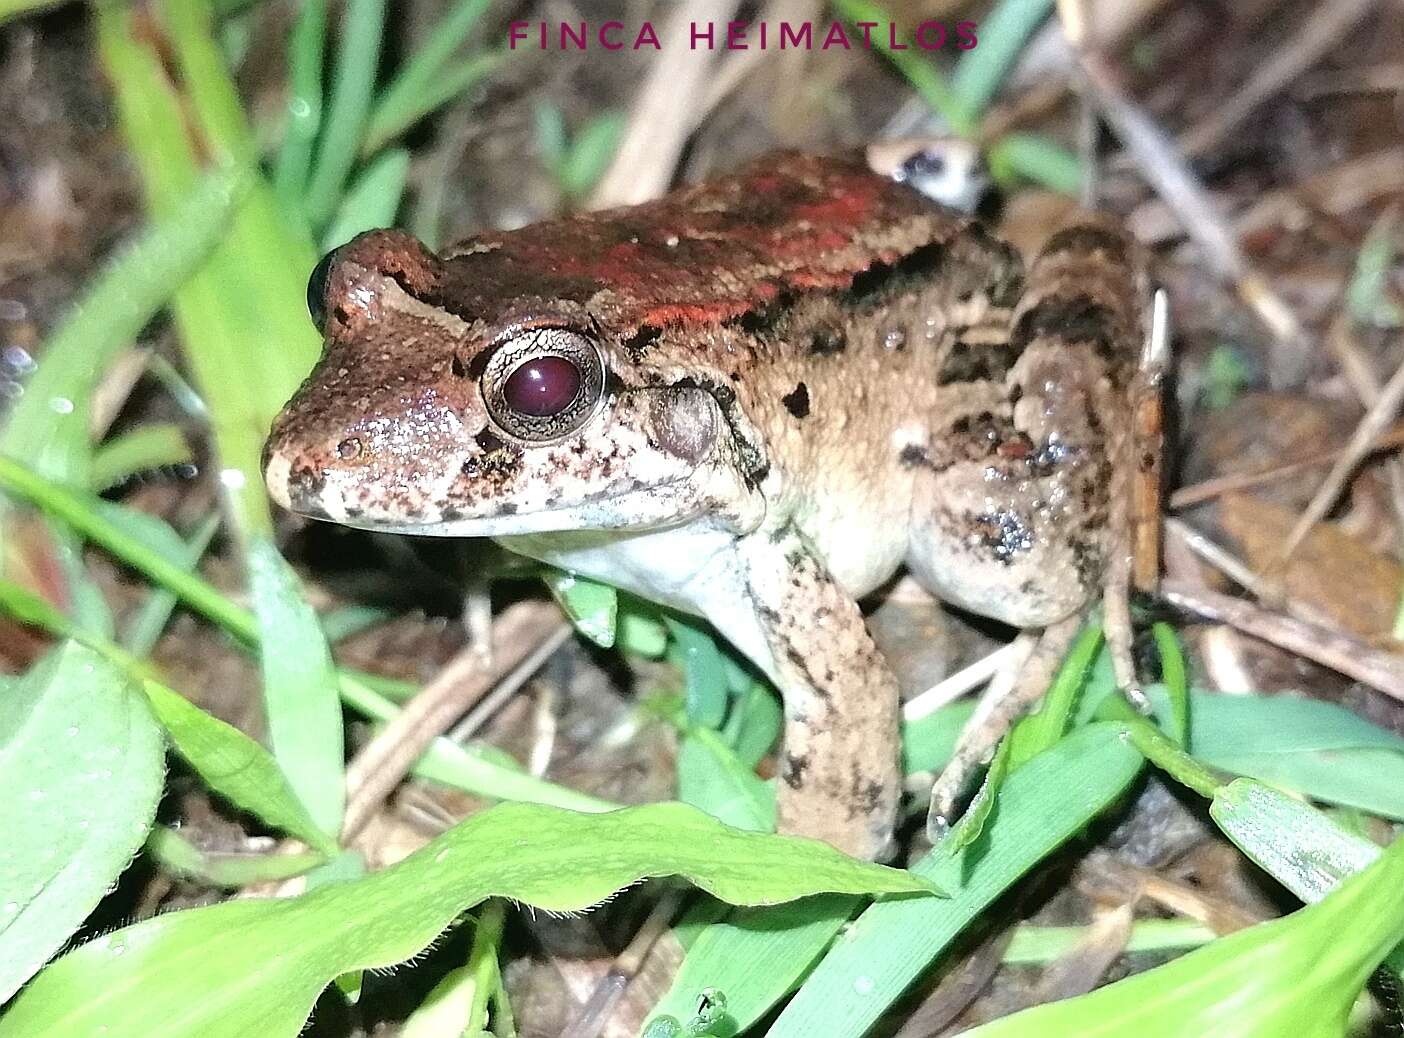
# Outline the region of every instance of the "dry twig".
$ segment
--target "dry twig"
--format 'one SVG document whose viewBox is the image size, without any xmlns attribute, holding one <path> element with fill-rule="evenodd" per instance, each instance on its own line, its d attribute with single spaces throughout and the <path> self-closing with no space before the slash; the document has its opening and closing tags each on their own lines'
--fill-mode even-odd
<svg viewBox="0 0 1404 1038">
<path fill-rule="evenodd" d="M 512 605 L 499 616 L 494 626 L 493 664 L 487 668 L 477 647 L 465 648 L 368 743 L 347 768 L 348 800 L 342 835 L 343 843 L 350 843 L 436 737 L 505 678 L 534 658 L 539 666 L 541 645 L 558 645 L 559 632 L 565 624 L 555 604 L 532 601 Z"/>
</svg>

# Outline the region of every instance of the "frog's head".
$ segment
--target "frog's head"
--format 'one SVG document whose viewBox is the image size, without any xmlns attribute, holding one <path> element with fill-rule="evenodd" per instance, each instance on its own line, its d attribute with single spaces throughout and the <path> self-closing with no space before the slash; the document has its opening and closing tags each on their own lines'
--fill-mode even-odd
<svg viewBox="0 0 1404 1038">
<path fill-rule="evenodd" d="M 734 496 L 735 470 L 726 422 L 714 394 L 695 384 L 649 378 L 577 302 L 545 292 L 521 293 L 507 285 L 465 284 L 462 267 L 440 259 L 402 231 L 373 231 L 361 236 L 324 258 L 309 283 L 309 305 L 326 338 L 325 354 L 275 421 L 265 452 L 265 478 L 273 500 L 300 514 L 370 529 L 447 536 L 475 536 L 577 529 L 646 527 L 686 519 L 713 506 L 719 495 Z"/>
</svg>

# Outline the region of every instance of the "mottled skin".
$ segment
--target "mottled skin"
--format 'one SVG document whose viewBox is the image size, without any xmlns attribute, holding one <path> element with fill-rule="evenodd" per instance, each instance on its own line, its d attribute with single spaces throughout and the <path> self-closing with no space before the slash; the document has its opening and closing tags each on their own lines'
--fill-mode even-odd
<svg viewBox="0 0 1404 1038">
<path fill-rule="evenodd" d="M 649 598 L 706 617 L 780 687 L 787 712 L 778 807 L 781 830 L 819 837 L 862 857 L 887 850 L 899 806 L 897 683 L 867 634 L 857 602 L 904 566 L 944 599 L 1017 626 L 1039 628 L 1078 612 L 1099 593 L 1119 531 L 1109 504 L 1114 449 L 1105 430 L 1121 403 L 1139 340 L 1138 291 L 1124 238 L 1100 223 L 1071 228 L 1052 239 L 1026 290 L 1019 257 L 972 222 L 867 169 L 861 159 L 782 154 L 654 203 L 477 236 L 437 257 L 401 231 L 371 231 L 336 252 L 324 289 L 326 355 L 277 421 L 268 442 L 267 481 L 276 500 L 305 515 L 373 529 L 452 536 L 494 536 L 511 549 L 621 585 Z M 603 364 L 600 389 L 555 436 L 523 437 L 492 394 L 521 358 L 553 349 L 545 328 Z"/>
</svg>

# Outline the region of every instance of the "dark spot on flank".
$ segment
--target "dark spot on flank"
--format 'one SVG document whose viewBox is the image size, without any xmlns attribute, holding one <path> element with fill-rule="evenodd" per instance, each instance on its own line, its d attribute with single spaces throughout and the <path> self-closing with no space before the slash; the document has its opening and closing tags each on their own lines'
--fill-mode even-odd
<svg viewBox="0 0 1404 1038">
<path fill-rule="evenodd" d="M 502 449 L 504 445 L 503 441 L 489 429 L 484 428 L 475 437 L 475 441 L 485 453 L 489 453 Z"/>
<path fill-rule="evenodd" d="M 802 419 L 808 416 L 810 412 L 810 400 L 806 384 L 800 381 L 792 392 L 783 397 L 782 401 L 791 415 L 797 419 Z"/>
<path fill-rule="evenodd" d="M 847 340 L 841 331 L 826 328 L 816 331 L 811 338 L 809 352 L 816 356 L 832 356 L 842 353 L 847 347 Z"/>
<path fill-rule="evenodd" d="M 505 516 L 509 516 L 517 514 L 519 507 L 516 503 L 504 502 L 497 506 L 497 514 Z"/>
<path fill-rule="evenodd" d="M 1115 325 L 1113 315 L 1109 309 L 1086 295 L 1068 297 L 1053 296 L 1045 299 L 1023 314 L 1015 328 L 1011 340 L 1011 346 L 1020 351 L 1040 335 L 1072 342 L 1091 342 L 1104 357 L 1111 349 Z"/>
<path fill-rule="evenodd" d="M 925 447 L 918 444 L 908 444 L 902 448 L 899 454 L 899 461 L 902 466 L 910 468 L 929 465 L 931 460 Z"/>
<path fill-rule="evenodd" d="M 1125 260 L 1127 243 L 1123 236 L 1111 230 L 1090 224 L 1080 224 L 1062 229 L 1050 237 L 1041 251 L 1044 256 L 1062 252 L 1076 252 L 1089 253 L 1099 250 L 1105 252 L 1109 260 L 1119 263 Z"/>
<path fill-rule="evenodd" d="M 981 381 L 1002 381 L 1017 360 L 1021 352 L 1021 347 L 1011 343 L 987 344 L 973 344 L 958 340 L 951 347 L 937 373 L 937 384 L 943 385 Z"/>
<path fill-rule="evenodd" d="M 810 765 L 809 757 L 791 754 L 786 754 L 782 774 L 784 782 L 792 789 L 799 789 L 803 783 L 803 777 Z"/>
<path fill-rule="evenodd" d="M 850 306 L 863 308 L 878 306 L 916 282 L 924 281 L 936 275 L 945 264 L 948 256 L 947 247 L 942 243 L 934 242 L 915 249 L 891 264 L 876 262 L 854 277 L 847 292 Z"/>
</svg>

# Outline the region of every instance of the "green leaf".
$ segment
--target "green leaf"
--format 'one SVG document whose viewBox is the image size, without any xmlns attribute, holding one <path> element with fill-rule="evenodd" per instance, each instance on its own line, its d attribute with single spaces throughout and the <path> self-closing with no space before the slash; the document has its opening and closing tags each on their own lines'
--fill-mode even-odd
<svg viewBox="0 0 1404 1038">
<path fill-rule="evenodd" d="M 234 889 L 257 883 L 274 882 L 289 879 L 307 872 L 325 861 L 323 854 L 312 852 L 285 854 L 243 854 L 208 852 L 198 849 L 179 833 L 166 827 L 158 826 L 150 833 L 145 848 L 165 872 L 209 885 Z"/>
<path fill-rule="evenodd" d="M 908 45 L 905 50 L 891 50 L 885 34 L 874 35 L 874 45 L 908 81 L 911 86 L 929 107 L 944 118 L 953 133 L 966 138 L 976 130 L 975 121 L 970 117 L 962 100 L 953 90 L 940 70 L 925 52 Z M 868 0 L 834 0 L 833 7 L 837 14 L 849 23 L 874 22 L 885 25 L 893 21 L 892 15 L 883 7 Z"/>
<path fill-rule="evenodd" d="M 824 895 L 770 908 L 740 908 L 704 929 L 693 942 L 667 993 L 652 1010 L 650 1020 L 666 1015 L 684 1019 L 695 1011 L 700 991 L 713 985 L 727 992 L 727 1023 L 740 1033 L 754 1024 L 779 1000 L 795 988 L 861 904 L 860 898 L 838 895 Z"/>
<path fill-rule="evenodd" d="M 371 116 L 363 145 L 363 154 L 371 154 L 424 116 L 475 82 L 495 65 L 498 55 L 454 62 L 454 54 L 471 33 L 488 7 L 488 0 L 460 0 L 424 36 L 424 43 L 404 64 L 382 94 Z"/>
<path fill-rule="evenodd" d="M 345 181 L 355 163 L 371 106 L 385 20 L 386 0 L 347 0 L 337 38 L 338 44 L 330 94 L 323 112 L 320 140 L 306 190 L 306 213 L 313 226 L 318 228 L 329 219 L 337 207 Z"/>
<path fill-rule="evenodd" d="M 1114 725 L 1094 724 L 1078 729 L 1009 775 L 997 794 L 996 803 L 977 843 L 953 857 L 937 848 L 911 871 L 936 880 L 951 890 L 949 899 L 876 904 L 865 911 L 823 959 L 768 1032 L 767 1038 L 818 1038 L 863 1034 L 954 939 L 995 899 L 1118 797 L 1140 770 L 1144 761 Z M 766 968 L 762 962 L 735 963 L 736 972 Z M 713 981 L 726 991 L 725 977 Z"/>
<path fill-rule="evenodd" d="M 667 616 L 665 621 L 674 643 L 674 660 L 683 670 L 685 685 L 686 712 L 690 723 L 716 729 L 720 727 L 725 717 L 728 695 L 728 685 L 724 657 L 711 635 L 697 625 L 702 622 Z"/>
<path fill-rule="evenodd" d="M 102 491 L 121 483 L 138 472 L 188 462 L 194 457 L 180 426 L 170 423 L 154 422 L 140 426 L 111 438 L 98 447 L 93 453 L 89 481 L 93 489 Z"/>
<path fill-rule="evenodd" d="M 1077 156 L 1044 134 L 1012 133 L 1001 138 L 991 149 L 988 157 L 991 170 L 998 179 L 1022 178 L 1062 193 L 1075 196 L 1080 191 L 1083 175 L 1081 163 Z"/>
<path fill-rule="evenodd" d="M 249 581 L 260 634 L 261 658 L 269 744 L 283 774 L 320 829 L 329 834 L 340 832 L 345 796 L 344 739 L 336 673 L 314 610 L 303 598 L 296 578 L 271 541 L 256 536 L 248 545 Z"/>
<path fill-rule="evenodd" d="M 224 797 L 239 808 L 254 815 L 270 827 L 288 832 L 328 855 L 337 853 L 337 845 L 333 836 L 319 828 L 270 753 L 243 732 L 200 709 L 179 694 L 154 681 L 147 681 L 143 687 L 160 723 L 164 726 L 177 752 L 213 791 Z"/>
<path fill-rule="evenodd" d="M 580 577 L 562 570 L 550 568 L 543 574 L 543 580 L 577 630 L 590 641 L 603 648 L 611 648 L 615 643 L 618 593 L 612 586 Z"/>
<path fill-rule="evenodd" d="M 322 116 L 322 83 L 327 15 L 326 0 L 302 0 L 289 39 L 287 120 L 282 141 L 274 165 L 274 189 L 286 214 L 302 214 L 305 201 L 304 193 L 311 165 L 312 155 Z"/>
<path fill-rule="evenodd" d="M 958 99 L 965 117 L 973 122 L 977 121 L 999 89 L 1006 75 L 1031 35 L 1047 17 L 1053 6 L 1053 0 L 999 0 L 978 24 L 978 45 L 962 53 L 951 81 L 951 89 Z"/>
<path fill-rule="evenodd" d="M 92 911 L 141 846 L 153 817 L 165 777 L 162 740 L 143 697 L 132 688 L 121 672 L 91 650 L 70 642 L 46 656 L 0 698 L 0 826 L 5 838 L 0 854 L 0 1001 L 7 999 L 61 946 Z"/>
<path fill-rule="evenodd" d="M 750 767 L 741 762 L 716 732 L 708 728 L 694 726 L 684 734 L 679 750 L 677 764 L 679 799 L 703 810 L 727 824 L 750 831 L 773 832 L 775 828 L 775 796 L 773 786 L 760 779 Z"/>
<path fill-rule="evenodd" d="M 1220 790 L 1210 805 L 1210 814 L 1218 825 L 1245 854 L 1299 898 L 1308 903 L 1319 901 L 1342 879 L 1369 866 L 1382 852 L 1376 844 L 1347 832 L 1320 811 L 1251 779 L 1237 779 Z"/>
<path fill-rule="evenodd" d="M 1099 625 L 1093 625 L 1085 628 L 1065 657 L 1051 686 L 1036 712 L 1020 722 L 1011 736 L 1010 765 L 1013 769 L 1049 748 L 1062 738 L 1071 720 L 1079 692 L 1087 681 L 1092 666 L 1102 646 L 1103 635 Z"/>
<path fill-rule="evenodd" d="M 418 954 L 463 910 L 490 896 L 506 897 L 549 911 L 578 911 L 645 877 L 680 875 L 725 901 L 747 904 L 773 904 L 818 893 L 928 893 L 925 881 L 907 873 L 853 860 L 816 841 L 737 832 L 682 804 L 656 804 L 592 816 L 527 805 L 504 805 L 476 815 L 390 868 L 289 899 L 233 902 L 162 915 L 92 941 L 44 969 L 0 1020 L 0 1035 L 88 1036 L 103 1028 L 108 1038 L 200 1035 L 204 1038 L 253 1034 L 274 1038 L 297 1035 L 321 989 L 345 971 L 390 966 Z"/>
<path fill-rule="evenodd" d="M 623 112 L 607 112 L 594 117 L 576 136 L 559 170 L 562 187 L 571 198 L 579 198 L 588 193 L 607 169 L 613 157 L 626 122 Z"/>
<path fill-rule="evenodd" d="M 0 453 L 23 461 L 50 479 L 82 486 L 93 480 L 89 434 L 91 398 L 115 354 L 129 345 L 215 246 L 229 226 L 236 206 L 246 195 L 253 179 L 248 169 L 236 168 L 207 175 L 167 214 L 120 251 L 49 336 L 37 369 L 28 381 L 24 395 L 14 403 L 0 439 Z"/>
<path fill-rule="evenodd" d="M 262 490 L 260 455 L 263 439 L 272 418 L 310 368 L 320 350 L 319 339 L 306 317 L 304 287 L 315 260 L 311 241 L 282 212 L 269 186 L 258 176 L 236 212 L 226 238 L 175 295 L 173 308 L 187 365 L 207 406 L 218 459 L 220 486 L 238 524 L 233 533 L 270 529 L 271 519 Z M 253 166 L 259 153 L 214 34 L 208 0 L 160 0 L 156 19 L 138 21 L 131 5 L 101 3 L 95 9 L 99 49 L 130 151 L 141 177 L 148 210 L 158 218 L 173 211 L 193 188 L 202 162 Z M 172 84 L 171 65 L 179 72 L 180 91 Z"/>
<path fill-rule="evenodd" d="M 1344 882 L 1324 900 L 1284 918 L 1236 932 L 1168 964 L 1075 999 L 1041 1006 L 968 1031 L 971 1038 L 1036 1035 L 1052 1037 L 1135 1034 L 1140 1038 L 1180 1038 L 1186 1034 L 1214 1038 L 1291 1035 L 1295 1038 L 1342 1038 L 1350 1009 L 1371 971 L 1389 953 L 1404 931 L 1404 841 L 1398 841 L 1373 865 Z"/>
<path fill-rule="evenodd" d="M 363 231 L 391 226 L 401 203 L 410 164 L 410 155 L 404 148 L 393 148 L 380 154 L 358 175 L 342 200 L 335 216 L 322 238 L 323 250 L 329 251 L 347 242 Z"/>
</svg>

